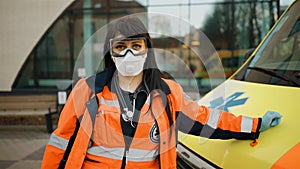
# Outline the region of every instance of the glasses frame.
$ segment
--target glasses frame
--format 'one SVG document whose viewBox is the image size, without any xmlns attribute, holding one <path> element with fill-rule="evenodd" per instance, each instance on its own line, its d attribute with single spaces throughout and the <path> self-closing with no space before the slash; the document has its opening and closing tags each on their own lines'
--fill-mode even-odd
<svg viewBox="0 0 300 169">
<path fill-rule="evenodd" d="M 116 57 L 125 57 L 128 52 L 130 51 L 134 56 L 138 56 L 146 54 L 148 51 L 147 43 L 146 38 L 147 37 L 134 37 L 132 38 L 117 38 L 111 39 L 109 40 L 110 52 L 111 56 Z M 119 54 L 115 52 L 113 52 L 113 43 L 116 41 L 131 41 L 133 40 L 144 40 L 145 46 L 146 46 L 145 51 L 139 52 L 134 52 L 137 51 L 132 49 L 130 48 L 123 49 L 126 50 L 124 54 Z"/>
</svg>

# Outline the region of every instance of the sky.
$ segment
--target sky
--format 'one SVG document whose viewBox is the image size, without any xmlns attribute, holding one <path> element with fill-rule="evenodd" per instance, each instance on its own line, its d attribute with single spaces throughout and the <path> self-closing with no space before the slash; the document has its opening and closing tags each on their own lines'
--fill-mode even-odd
<svg viewBox="0 0 300 169">
<path fill-rule="evenodd" d="M 280 4 L 283 6 L 287 6 L 294 0 L 280 0 Z"/>
</svg>

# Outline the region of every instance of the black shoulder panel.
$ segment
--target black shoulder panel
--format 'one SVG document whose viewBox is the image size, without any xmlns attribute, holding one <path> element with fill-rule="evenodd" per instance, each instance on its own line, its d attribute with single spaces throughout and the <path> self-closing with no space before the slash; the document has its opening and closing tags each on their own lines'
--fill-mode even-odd
<svg viewBox="0 0 300 169">
<path fill-rule="evenodd" d="M 166 91 L 166 95 L 172 94 L 171 93 L 171 91 L 169 86 L 164 80 L 160 80 L 162 81 L 162 86 L 166 89 L 165 93 Z"/>
<path fill-rule="evenodd" d="M 88 85 L 94 93 L 98 93 L 102 91 L 104 86 L 111 80 L 113 75 L 115 71 L 115 69 L 113 68 L 109 69 L 108 69 L 96 74 L 97 75 L 93 75 L 89 77 L 88 77 L 86 81 Z"/>
</svg>

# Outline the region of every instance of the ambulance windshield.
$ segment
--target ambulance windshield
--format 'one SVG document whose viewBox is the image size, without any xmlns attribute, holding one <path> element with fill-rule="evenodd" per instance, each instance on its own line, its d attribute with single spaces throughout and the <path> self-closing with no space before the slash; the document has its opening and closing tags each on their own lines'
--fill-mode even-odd
<svg viewBox="0 0 300 169">
<path fill-rule="evenodd" d="M 249 81 L 278 85 L 291 86 L 300 86 L 300 12 L 300 1 L 296 1 L 294 5 L 290 8 L 270 34 L 261 46 L 257 52 L 248 65 L 244 80 Z"/>
</svg>

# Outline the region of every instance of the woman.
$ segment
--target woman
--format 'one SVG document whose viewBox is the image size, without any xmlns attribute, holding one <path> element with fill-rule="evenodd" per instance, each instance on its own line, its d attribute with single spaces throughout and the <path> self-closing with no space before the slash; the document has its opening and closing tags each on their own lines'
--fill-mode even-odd
<svg viewBox="0 0 300 169">
<path fill-rule="evenodd" d="M 280 123 L 281 114 L 274 112 L 268 112 L 261 118 L 253 118 L 242 116 L 237 117 L 230 113 L 219 110 L 210 109 L 187 98 L 179 84 L 171 80 L 162 78 L 155 61 L 150 37 L 142 22 L 137 17 L 127 16 L 113 22 L 109 27 L 104 48 L 105 60 L 105 71 L 89 78 L 80 80 L 74 88 L 61 114 L 58 127 L 52 134 L 45 151 L 42 167 L 46 169 L 57 168 L 82 168 L 86 169 L 105 168 L 144 168 L 155 169 L 176 168 L 176 146 L 178 130 L 186 133 L 213 139 L 250 139 L 254 140 L 258 138 L 260 132 Z"/>
</svg>

